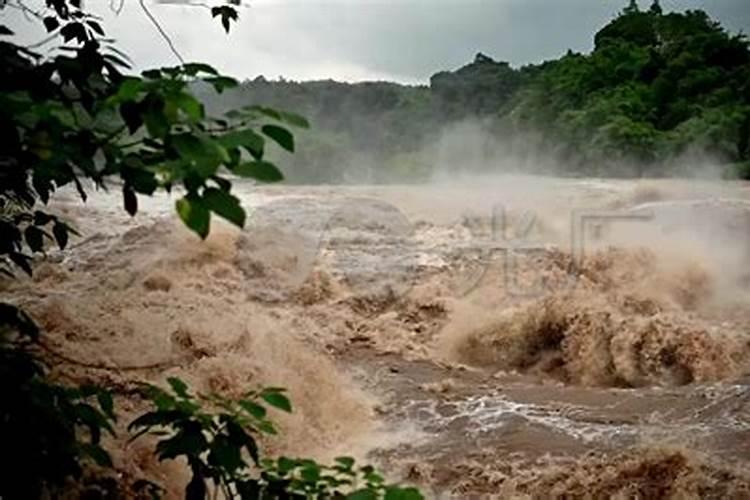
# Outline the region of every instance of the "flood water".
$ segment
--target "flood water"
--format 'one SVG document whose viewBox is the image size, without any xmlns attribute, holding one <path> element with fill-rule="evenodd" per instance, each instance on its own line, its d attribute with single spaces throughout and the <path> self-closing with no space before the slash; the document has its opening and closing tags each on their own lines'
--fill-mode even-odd
<svg viewBox="0 0 750 500">
<path fill-rule="evenodd" d="M 46 330 L 49 347 L 65 358 L 55 370 L 59 378 L 107 383 L 119 389 L 118 405 L 127 417 L 143 406 L 127 390 L 138 381 L 159 382 L 175 374 L 200 391 L 238 395 L 257 384 L 288 386 L 296 413 L 279 417 L 283 435 L 264 444 L 267 452 L 314 456 L 324 460 L 345 453 L 380 464 L 392 479 L 416 483 L 434 497 L 567 498 L 750 498 L 750 308 L 750 185 L 701 181 L 613 181 L 527 177 L 499 177 L 428 186 L 261 187 L 239 184 L 234 189 L 252 211 L 244 231 L 214 221 L 211 236 L 204 243 L 181 227 L 167 197 L 144 200 L 137 218 L 125 216 L 116 193 L 96 193 L 84 208 L 72 195 L 57 205 L 83 235 L 64 253 L 51 253 L 32 279 L 8 285 L 4 293 L 27 307 Z M 138 444 L 115 440 L 117 466 L 134 474 L 154 474 L 177 496 L 187 476 L 181 464 L 157 464 Z"/>
</svg>

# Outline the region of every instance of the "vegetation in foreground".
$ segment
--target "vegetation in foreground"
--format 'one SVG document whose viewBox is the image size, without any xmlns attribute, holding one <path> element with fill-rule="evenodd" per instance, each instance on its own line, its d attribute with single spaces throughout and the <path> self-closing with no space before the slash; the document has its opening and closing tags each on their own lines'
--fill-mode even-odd
<svg viewBox="0 0 750 500">
<path fill-rule="evenodd" d="M 190 93 L 189 86 L 199 81 L 221 92 L 238 84 L 234 79 L 218 74 L 211 66 L 195 63 L 145 71 L 139 76 L 129 75 L 128 59 L 107 40 L 99 19 L 83 10 L 80 0 L 49 0 L 38 12 L 20 2 L 1 3 L 0 8 L 17 8 L 40 21 L 50 34 L 61 37 L 66 43 L 48 58 L 15 43 L 12 30 L 0 24 L 0 128 L 4 138 L 0 146 L 0 264 L 3 279 L 13 279 L 16 271 L 32 275 L 34 257 L 54 245 L 64 251 L 74 229 L 44 207 L 61 187 L 73 184 L 84 201 L 87 196 L 84 180 L 106 190 L 113 177 L 120 181 L 124 210 L 135 216 L 139 197 L 161 190 L 180 192 L 175 209 L 186 225 L 203 239 L 209 234 L 212 213 L 242 228 L 247 216 L 233 192 L 229 174 L 267 183 L 283 179 L 278 167 L 263 158 L 269 141 L 291 152 L 295 149 L 294 137 L 287 126 L 308 127 L 307 121 L 299 115 L 257 106 L 230 111 L 220 118 L 207 117 L 202 104 Z M 256 437 L 277 432 L 266 408 L 293 411 L 281 387 L 250 390 L 241 400 L 229 400 L 218 394 L 194 396 L 180 379 L 168 379 L 170 391 L 147 385 L 137 395 L 151 402 L 154 408 L 127 425 L 133 439 L 147 433 L 159 436 L 154 452 L 160 460 L 185 459 L 193 475 L 184 493 L 187 499 L 215 498 L 219 491 L 227 498 L 260 499 L 289 498 L 422 499 L 417 489 L 388 485 L 371 466 L 357 467 L 351 458 L 341 457 L 330 467 L 308 460 L 263 457 Z M 117 414 L 114 396 L 106 387 L 69 387 L 50 379 L 40 330 L 31 317 L 14 304 L 0 303 L 0 440 L 3 444 L 0 498 L 56 497 L 75 486 L 86 470 L 105 476 L 113 464 L 101 438 L 104 433 L 115 434 Z M 139 478 L 132 484 L 117 484 L 116 492 L 158 498 L 162 487 L 146 478 Z M 211 10 L 227 31 L 238 17 L 235 1 Z"/>
</svg>

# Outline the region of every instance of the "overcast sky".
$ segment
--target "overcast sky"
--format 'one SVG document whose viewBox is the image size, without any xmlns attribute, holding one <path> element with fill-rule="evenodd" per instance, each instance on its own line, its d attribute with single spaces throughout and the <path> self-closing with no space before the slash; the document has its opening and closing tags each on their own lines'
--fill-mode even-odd
<svg viewBox="0 0 750 500">
<path fill-rule="evenodd" d="M 558 57 L 570 48 L 576 51 L 591 51 L 594 33 L 624 7 L 628 0 L 255 0 L 241 10 L 241 19 L 228 36 L 204 8 L 160 4 L 147 0 L 147 3 L 186 60 L 208 62 L 226 73 L 242 79 L 263 75 L 272 80 L 281 76 L 293 80 L 332 79 L 352 81 L 382 79 L 410 83 L 427 83 L 430 75 L 440 70 L 457 68 L 470 61 L 480 51 L 496 59 L 509 61 L 516 66 Z M 175 57 L 142 12 L 137 0 L 127 0 L 121 13 L 116 17 L 107 9 L 111 0 L 89 0 L 87 6 L 104 16 L 107 33 L 116 38 L 138 67 L 175 64 Z M 664 10 L 704 9 L 732 32 L 750 32 L 750 0 L 661 0 Z M 9 24 L 24 39 L 34 41 L 44 37 L 17 14 L 2 12 L 0 23 Z M 641 7 L 647 8 L 652 0 L 640 0 Z"/>
</svg>

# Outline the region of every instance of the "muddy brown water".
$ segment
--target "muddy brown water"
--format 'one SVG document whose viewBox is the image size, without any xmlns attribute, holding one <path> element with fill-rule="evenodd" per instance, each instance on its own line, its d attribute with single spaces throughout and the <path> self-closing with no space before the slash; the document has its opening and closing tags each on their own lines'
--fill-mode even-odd
<svg viewBox="0 0 750 500">
<path fill-rule="evenodd" d="M 59 377 L 114 383 L 117 387 L 144 380 L 158 383 L 169 375 L 181 375 L 197 388 L 234 394 L 256 383 L 288 386 L 298 411 L 292 419 L 280 419 L 287 436 L 267 445 L 270 451 L 327 458 L 348 451 L 382 465 L 393 479 L 414 482 L 434 497 L 561 498 L 745 498 L 750 484 L 746 471 L 750 455 L 750 280 L 747 272 L 750 253 L 750 191 L 746 184 L 697 181 L 613 181 L 509 177 L 446 185 L 378 187 L 255 187 L 238 183 L 236 192 L 253 211 L 244 232 L 220 224 L 203 244 L 175 223 L 170 199 L 147 200 L 134 220 L 122 215 L 115 195 L 95 195 L 84 210 L 72 197 L 57 204 L 85 236 L 64 253 L 51 252 L 34 279 L 4 286 L 4 294 L 29 308 L 48 331 L 53 349 L 112 369 L 59 367 Z M 154 473 L 177 496 L 186 473 L 177 465 L 154 464 L 135 446 L 118 441 L 117 465 L 132 474 Z M 136 412 L 141 404 L 123 394 L 119 401 L 125 412 Z"/>
<path fill-rule="evenodd" d="M 366 364 L 368 370 L 378 374 L 378 382 L 372 390 L 384 392 L 385 403 L 383 414 L 390 426 L 414 426 L 420 431 L 412 442 L 379 452 L 388 460 L 414 462 L 427 461 L 449 470 L 455 465 L 487 450 L 517 458 L 578 458 L 594 452 L 615 454 L 631 447 L 642 445 L 676 446 L 699 450 L 744 465 L 750 458 L 750 386 L 744 380 L 734 384 L 717 384 L 671 388 L 618 389 L 574 387 L 553 383 L 533 377 L 490 374 L 462 368 L 447 368 L 427 361 L 407 362 L 397 356 L 355 352 L 347 363 Z"/>
</svg>

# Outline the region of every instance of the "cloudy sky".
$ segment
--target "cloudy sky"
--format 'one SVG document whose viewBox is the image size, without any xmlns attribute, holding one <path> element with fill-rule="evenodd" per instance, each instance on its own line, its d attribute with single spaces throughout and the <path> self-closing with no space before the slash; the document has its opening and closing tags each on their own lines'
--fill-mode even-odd
<svg viewBox="0 0 750 500">
<path fill-rule="evenodd" d="M 410 83 L 425 83 L 435 71 L 460 67 L 480 52 L 519 65 L 557 57 L 569 49 L 586 52 L 592 48 L 593 34 L 620 11 L 628 0 L 252 0 L 248 8 L 242 8 L 240 21 L 227 36 L 205 8 L 145 1 L 186 60 L 209 62 L 224 72 L 243 79 L 263 75 L 272 80 L 281 76 L 294 80 L 327 79 L 354 81 L 381 79 Z M 116 38 L 138 67 L 175 64 L 176 59 L 142 11 L 137 0 L 125 0 L 123 10 L 116 16 L 109 10 L 110 0 L 88 0 L 88 7 L 103 16 L 108 34 Z M 732 32 L 750 32 L 750 0 L 661 0 L 664 10 L 704 9 Z M 31 23 L 14 13 L 0 11 L 0 23 L 8 24 L 25 40 L 34 41 L 44 37 Z M 640 0 L 641 7 L 647 8 L 652 0 Z"/>
</svg>

